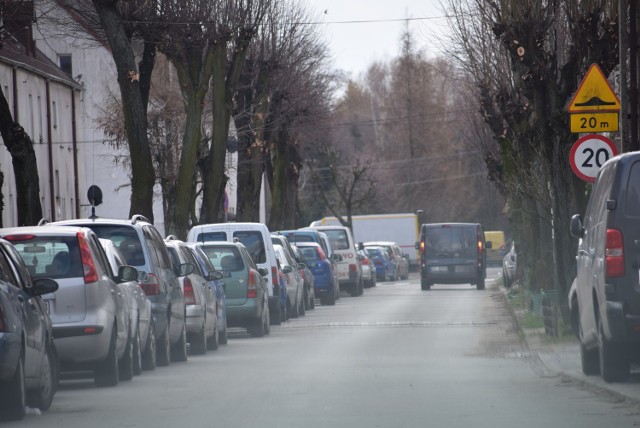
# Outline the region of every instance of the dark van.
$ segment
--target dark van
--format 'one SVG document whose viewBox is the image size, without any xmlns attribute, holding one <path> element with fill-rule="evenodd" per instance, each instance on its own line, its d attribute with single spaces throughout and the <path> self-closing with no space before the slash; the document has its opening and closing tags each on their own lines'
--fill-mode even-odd
<svg viewBox="0 0 640 428">
<path fill-rule="evenodd" d="M 629 376 L 631 363 L 640 362 L 640 282 L 639 274 L 640 256 L 640 152 L 633 152 L 614 157 L 605 163 L 599 173 L 591 193 L 584 218 L 577 214 L 572 217 L 570 224 L 570 233 L 579 240 L 577 254 L 576 299 L 572 302 L 572 306 L 577 303 L 582 369 L 586 375 L 600 374 L 606 382 L 625 381 Z"/>
<path fill-rule="evenodd" d="M 476 223 L 434 223 L 421 225 L 420 240 L 416 245 L 420 255 L 421 290 L 429 290 L 433 284 L 464 284 L 469 283 L 476 286 L 479 291 L 485 288 L 486 268 L 486 253 L 484 233 L 481 225 Z"/>
</svg>

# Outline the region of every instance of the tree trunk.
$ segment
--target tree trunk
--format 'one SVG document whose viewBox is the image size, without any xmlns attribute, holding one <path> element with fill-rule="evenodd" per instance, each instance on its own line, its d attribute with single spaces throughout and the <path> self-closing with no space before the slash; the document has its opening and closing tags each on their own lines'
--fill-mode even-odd
<svg viewBox="0 0 640 428">
<path fill-rule="evenodd" d="M 155 175 L 147 133 L 147 119 L 146 110 L 141 91 L 141 84 L 133 51 L 117 10 L 117 2 L 112 0 L 92 0 L 107 36 L 117 70 L 117 78 L 120 89 L 131 164 L 131 202 L 129 216 L 136 214 L 142 214 L 153 223 L 153 189 L 155 182 Z"/>
<path fill-rule="evenodd" d="M 35 152 L 30 138 L 18 123 L 14 121 L 8 103 L 1 87 L 0 88 L 0 134 L 11 156 L 16 184 L 18 221 L 18 226 L 36 225 L 42 218 L 42 210 L 40 199 L 39 178 Z M 4 209 L 4 203 L 2 198 L 2 206 Z"/>
</svg>

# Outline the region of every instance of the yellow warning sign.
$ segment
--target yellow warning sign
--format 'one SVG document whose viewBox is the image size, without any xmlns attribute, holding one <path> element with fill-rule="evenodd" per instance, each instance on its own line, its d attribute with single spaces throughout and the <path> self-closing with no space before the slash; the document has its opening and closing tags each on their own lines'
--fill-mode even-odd
<svg viewBox="0 0 640 428">
<path fill-rule="evenodd" d="M 602 112 L 620 112 L 620 101 L 608 82 L 599 66 L 594 62 L 590 67 L 568 106 L 567 111 L 571 113 Z"/>
</svg>

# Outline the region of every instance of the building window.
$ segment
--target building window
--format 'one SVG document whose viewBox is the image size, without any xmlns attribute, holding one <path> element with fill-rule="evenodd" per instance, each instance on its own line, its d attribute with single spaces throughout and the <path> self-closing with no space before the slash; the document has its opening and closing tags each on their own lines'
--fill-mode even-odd
<svg viewBox="0 0 640 428">
<path fill-rule="evenodd" d="M 72 59 L 71 54 L 60 54 L 59 57 L 59 65 L 61 70 L 71 76 L 72 74 Z"/>
</svg>

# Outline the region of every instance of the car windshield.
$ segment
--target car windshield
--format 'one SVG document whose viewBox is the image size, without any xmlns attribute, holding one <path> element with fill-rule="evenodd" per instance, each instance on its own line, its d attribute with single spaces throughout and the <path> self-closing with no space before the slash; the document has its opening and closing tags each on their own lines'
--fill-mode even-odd
<svg viewBox="0 0 640 428">
<path fill-rule="evenodd" d="M 327 234 L 331 243 L 332 248 L 335 250 L 342 250 L 349 249 L 349 242 L 346 230 L 338 229 L 333 229 L 331 230 L 323 230 L 323 232 Z"/>
<path fill-rule="evenodd" d="M 426 244 L 425 255 L 427 259 L 467 258 L 471 258 L 475 257 L 477 245 L 477 241 L 476 230 L 472 227 L 457 227 L 459 226 L 444 227 L 436 226 L 427 228 L 425 242 Z"/>
<path fill-rule="evenodd" d="M 233 272 L 241 271 L 245 269 L 245 267 L 241 256 L 237 248 L 233 247 L 222 247 L 203 245 L 202 249 L 213 266 L 217 270 L 227 270 Z"/>
<path fill-rule="evenodd" d="M 80 277 L 84 275 L 77 238 L 74 236 L 56 237 L 48 236 L 42 236 L 16 242 L 13 242 L 14 246 L 25 262 L 27 268 L 33 277 L 37 278 L 42 277 L 47 277 L 58 279 Z"/>
</svg>

